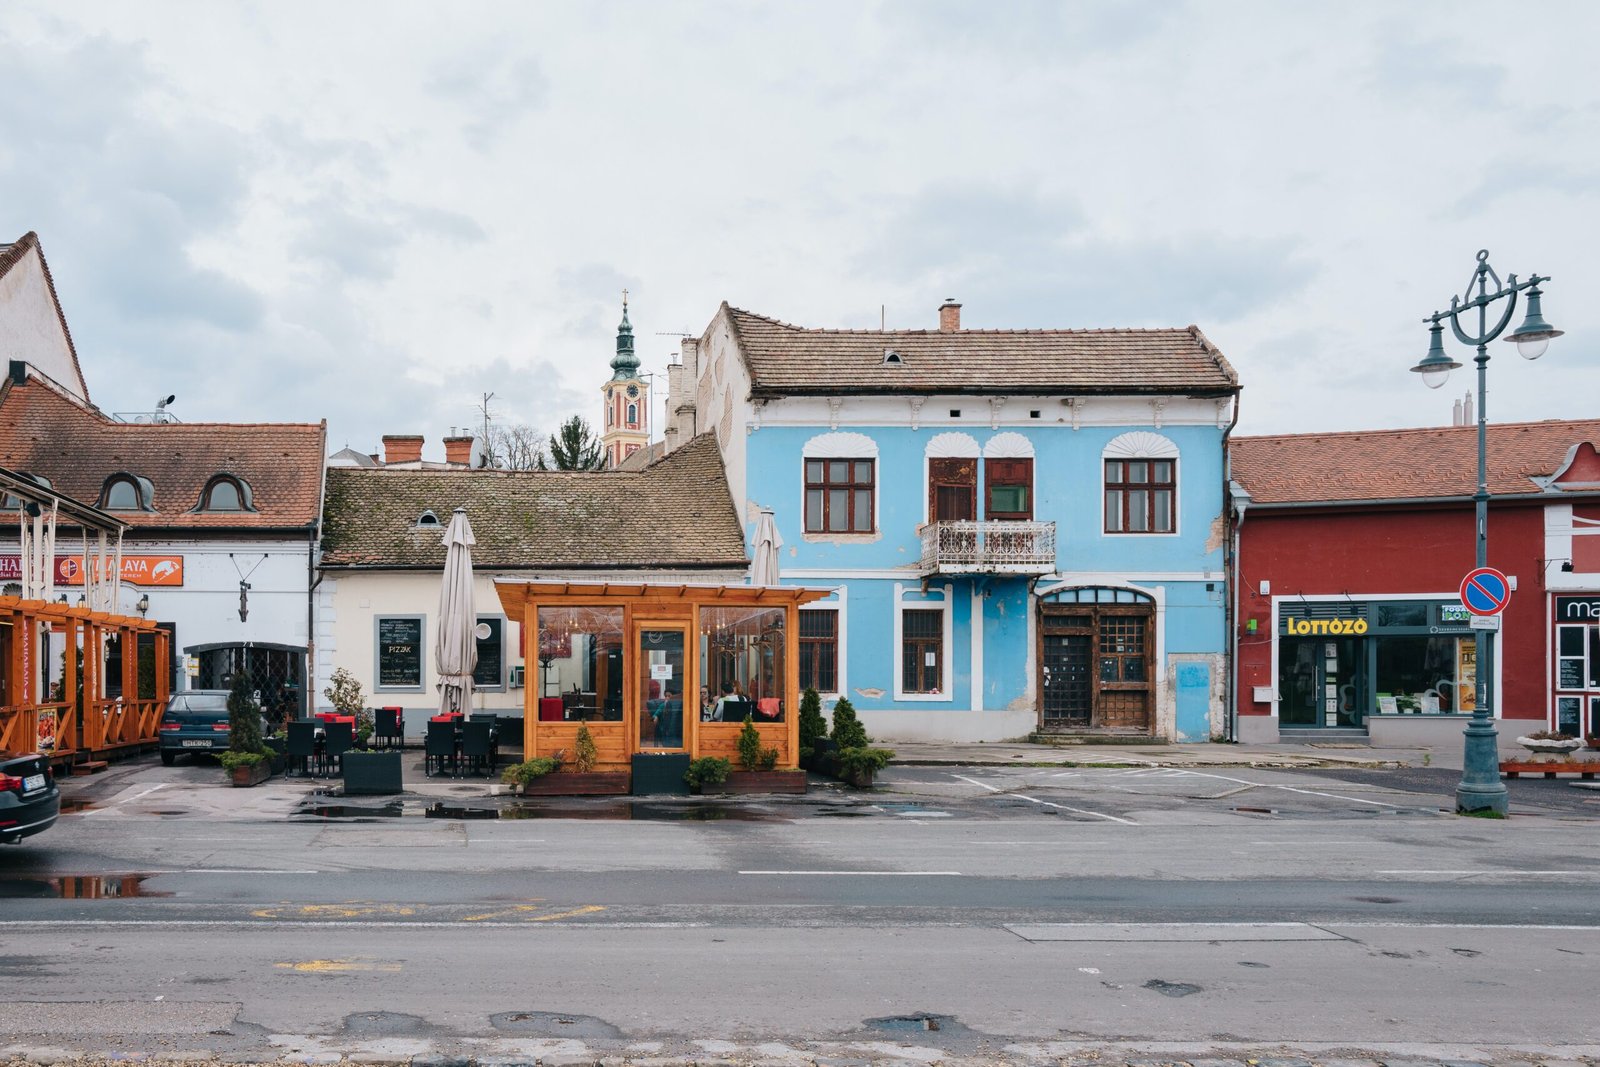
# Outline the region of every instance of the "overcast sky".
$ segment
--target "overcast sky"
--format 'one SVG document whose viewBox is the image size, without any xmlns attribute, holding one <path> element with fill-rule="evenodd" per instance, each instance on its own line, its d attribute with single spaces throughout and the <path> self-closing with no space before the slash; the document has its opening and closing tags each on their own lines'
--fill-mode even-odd
<svg viewBox="0 0 1600 1067">
<path fill-rule="evenodd" d="M 1472 376 L 1461 371 L 1437 394 L 1407 371 L 1426 351 L 1424 316 L 1466 288 L 1480 247 L 1500 272 L 1548 274 L 1546 317 L 1569 333 L 1534 364 L 1497 342 L 1489 374 L 1494 421 L 1600 415 L 1600 78 L 1594 65 L 1600 3 L 1123 2 L 573 3 L 118 3 L 5 3 L 0 12 L 0 241 L 39 232 L 95 401 L 108 411 L 143 411 L 171 392 L 182 420 L 329 421 L 330 446 L 376 450 L 382 433 L 424 433 L 431 459 L 451 426 L 477 425 L 486 391 L 496 418 L 548 428 L 575 411 L 595 422 L 625 286 L 646 371 L 660 371 L 677 349 L 676 332 L 703 330 L 721 301 L 809 327 L 896 327 L 932 328 L 942 299 L 955 296 L 972 328 L 1200 325 L 1243 379 L 1242 433 L 1445 424 Z"/>
</svg>

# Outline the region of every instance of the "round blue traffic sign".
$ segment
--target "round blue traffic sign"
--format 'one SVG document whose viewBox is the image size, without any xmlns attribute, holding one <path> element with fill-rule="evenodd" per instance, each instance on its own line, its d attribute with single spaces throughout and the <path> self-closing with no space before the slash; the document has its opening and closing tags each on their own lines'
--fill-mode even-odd
<svg viewBox="0 0 1600 1067">
<path fill-rule="evenodd" d="M 1462 581 L 1459 592 L 1462 603 L 1472 615 L 1491 616 L 1500 614 L 1507 605 L 1510 595 L 1510 584 L 1505 574 L 1493 568 L 1481 567 L 1469 572 Z"/>
</svg>

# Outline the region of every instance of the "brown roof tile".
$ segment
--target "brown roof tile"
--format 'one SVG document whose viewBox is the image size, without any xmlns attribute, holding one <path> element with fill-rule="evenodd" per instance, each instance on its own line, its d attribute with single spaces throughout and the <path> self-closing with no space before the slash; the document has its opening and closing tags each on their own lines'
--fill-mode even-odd
<svg viewBox="0 0 1600 1067">
<path fill-rule="evenodd" d="M 1232 438 L 1229 445 L 1231 477 L 1248 491 L 1256 504 L 1370 501 L 1472 496 L 1477 488 L 1477 426 L 1466 426 Z M 1600 443 L 1600 420 L 1553 420 L 1537 422 L 1489 425 L 1487 435 L 1488 488 L 1492 495 L 1539 493 L 1544 487 L 1534 478 L 1548 478 L 1560 469 L 1572 447 L 1579 442 Z"/>
<path fill-rule="evenodd" d="M 903 394 L 966 393 L 1044 395 L 1144 394 L 1229 395 L 1239 390 L 1237 375 L 1218 349 L 1195 326 L 1173 329 L 1038 330 L 830 330 L 803 328 L 724 305 L 752 375 L 752 396 L 858 393 Z M 886 350 L 900 354 L 900 364 L 885 364 Z"/>
<path fill-rule="evenodd" d="M 645 469 L 587 472 L 330 468 L 323 545 L 325 563 L 333 566 L 440 567 L 444 562 L 443 526 L 416 528 L 417 517 L 429 510 L 445 525 L 456 506 L 466 507 L 475 538 L 474 566 L 502 569 L 611 567 L 744 568 L 747 564 L 743 531 L 736 514 L 714 438 L 703 434 Z"/>
<path fill-rule="evenodd" d="M 325 424 L 177 423 L 145 424 L 116 422 L 97 410 L 87 409 L 44 381 L 33 379 L 11 384 L 0 398 L 0 465 L 49 478 L 54 488 L 86 502 L 99 502 L 106 479 L 119 471 L 147 479 L 154 485 L 153 512 L 115 511 L 116 518 L 134 528 L 280 529 L 306 526 L 317 518 L 325 442 Z M 255 512 L 195 513 L 206 484 L 218 473 L 230 473 L 250 486 Z"/>
</svg>

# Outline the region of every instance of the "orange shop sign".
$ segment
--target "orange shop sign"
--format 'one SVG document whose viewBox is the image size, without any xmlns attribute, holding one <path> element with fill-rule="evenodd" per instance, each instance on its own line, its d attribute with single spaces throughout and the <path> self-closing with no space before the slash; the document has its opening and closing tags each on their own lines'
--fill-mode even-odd
<svg viewBox="0 0 1600 1067">
<path fill-rule="evenodd" d="M 121 581 L 128 584 L 144 586 L 179 587 L 183 585 L 183 555 L 124 555 L 122 559 Z M 56 561 L 56 583 L 64 585 L 83 585 L 85 565 L 83 556 L 57 556 Z M 108 571 L 112 565 L 109 560 L 107 564 Z"/>
</svg>

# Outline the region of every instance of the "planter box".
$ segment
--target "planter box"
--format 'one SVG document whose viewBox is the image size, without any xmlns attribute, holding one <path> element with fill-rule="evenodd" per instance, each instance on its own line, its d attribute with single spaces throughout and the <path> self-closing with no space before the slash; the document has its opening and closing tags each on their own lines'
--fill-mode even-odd
<svg viewBox="0 0 1600 1067">
<path fill-rule="evenodd" d="M 1499 765 L 1500 772 L 1507 777 L 1515 779 L 1522 775 L 1539 775 L 1547 779 L 1553 779 L 1559 774 L 1575 774 L 1584 780 L 1593 780 L 1600 771 L 1600 761 L 1529 762 L 1525 761 L 1502 761 Z"/>
<path fill-rule="evenodd" d="M 684 777 L 688 770 L 690 758 L 687 754 L 635 754 L 632 758 L 632 785 L 631 792 L 635 795 L 662 794 L 689 795 L 690 788 Z"/>
<path fill-rule="evenodd" d="M 621 795 L 629 793 L 630 784 L 628 771 L 605 771 L 585 772 L 557 771 L 542 776 L 517 788 L 521 796 L 570 796 Z"/>
<path fill-rule="evenodd" d="M 271 774 L 271 765 L 264 760 L 252 765 L 241 765 L 228 772 L 232 786 L 237 787 L 252 787 L 268 780 Z"/>
<path fill-rule="evenodd" d="M 852 774 L 840 774 L 838 779 L 856 788 L 865 789 L 872 788 L 875 772 L 868 769 Z"/>
<path fill-rule="evenodd" d="M 807 785 L 805 772 L 785 770 L 753 771 L 734 770 L 730 772 L 728 779 L 722 784 L 709 787 L 707 791 L 717 791 L 735 794 L 769 793 L 774 794 L 805 794 Z"/>
<path fill-rule="evenodd" d="M 344 753 L 341 758 L 345 795 L 391 795 L 403 792 L 402 779 L 401 753 L 397 751 L 389 752 L 365 752 L 352 750 Z"/>
</svg>

